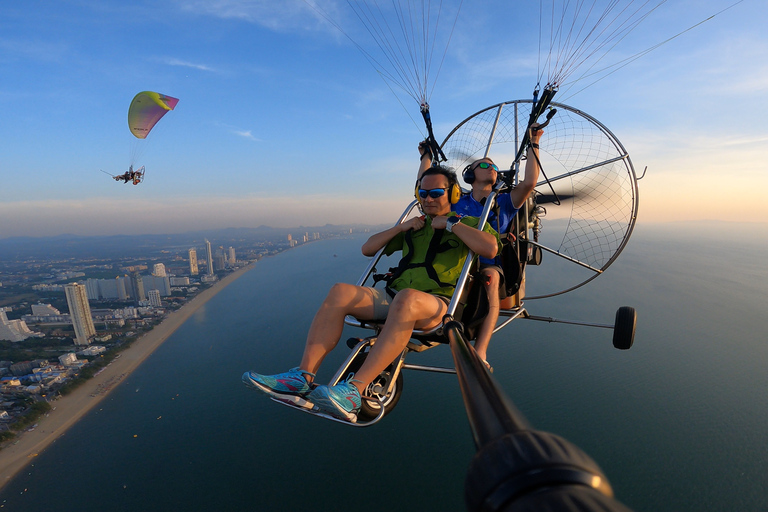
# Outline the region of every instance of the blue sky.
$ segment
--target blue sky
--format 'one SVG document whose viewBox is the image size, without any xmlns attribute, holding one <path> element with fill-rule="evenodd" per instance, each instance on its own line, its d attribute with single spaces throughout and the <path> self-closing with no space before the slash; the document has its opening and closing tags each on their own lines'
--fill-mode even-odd
<svg viewBox="0 0 768 512">
<path fill-rule="evenodd" d="M 404 94 L 397 97 L 358 50 L 302 0 L 156 0 L 150 1 L 32 0 L 2 4 L 0 15 L 0 237 L 19 236 L 167 233 L 207 228 L 315 225 L 352 222 L 391 222 L 411 198 L 418 143 L 425 134 L 417 103 Z M 648 165 L 648 176 L 640 182 L 640 222 L 712 219 L 742 221 L 768 221 L 768 171 L 768 125 L 765 121 L 768 86 L 768 8 L 762 0 L 746 0 L 573 96 L 564 93 L 556 99 L 599 118 L 623 142 L 639 171 Z M 429 100 L 438 140 L 468 115 L 502 101 L 529 98 L 536 81 L 538 54 L 538 6 L 537 2 L 465 0 L 462 5 L 442 69 Z M 605 58 L 615 61 L 663 41 L 735 2 L 728 0 L 669 0 Z M 127 107 L 135 94 L 146 89 L 180 98 L 179 106 L 162 120 L 147 141 L 137 141 L 127 130 Z M 315 0 L 361 47 L 374 48 L 345 1 Z M 134 163 L 147 166 L 146 181 L 138 186 L 118 184 L 99 170 L 117 174 L 127 169 L 136 148 L 142 156 Z"/>
</svg>

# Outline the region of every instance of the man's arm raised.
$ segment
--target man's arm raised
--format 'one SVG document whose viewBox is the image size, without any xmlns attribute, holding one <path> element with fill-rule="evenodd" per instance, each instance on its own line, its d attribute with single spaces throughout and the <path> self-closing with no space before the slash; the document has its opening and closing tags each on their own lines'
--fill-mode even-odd
<svg viewBox="0 0 768 512">
<path fill-rule="evenodd" d="M 419 143 L 418 147 L 420 155 L 420 163 L 417 174 L 417 181 L 421 179 L 422 174 L 431 167 L 432 163 L 432 159 L 430 150 L 426 140 Z"/>
<path fill-rule="evenodd" d="M 525 177 L 510 193 L 512 204 L 516 207 L 521 207 L 527 199 L 534 189 L 537 183 L 540 169 L 539 164 L 539 142 L 544 129 L 538 129 L 538 124 L 534 124 L 531 128 L 530 140 L 532 144 L 528 149 L 525 171 Z"/>
</svg>

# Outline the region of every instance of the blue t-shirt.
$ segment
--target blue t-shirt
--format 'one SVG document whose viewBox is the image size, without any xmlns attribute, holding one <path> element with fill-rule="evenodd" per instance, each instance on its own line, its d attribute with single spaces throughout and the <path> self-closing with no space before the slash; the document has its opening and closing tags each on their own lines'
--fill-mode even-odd
<svg viewBox="0 0 768 512">
<path fill-rule="evenodd" d="M 502 236 L 507 233 L 510 223 L 519 209 L 513 205 L 510 194 L 509 193 L 496 195 L 500 219 L 496 219 L 496 212 L 492 209 L 489 214 L 488 221 L 494 229 Z M 471 193 L 467 193 L 462 195 L 458 202 L 452 205 L 452 210 L 461 215 L 480 217 L 485 205 L 479 202 L 474 199 Z M 479 258 L 482 264 L 496 265 L 500 264 L 500 258 L 498 254 L 495 259 Z"/>
</svg>

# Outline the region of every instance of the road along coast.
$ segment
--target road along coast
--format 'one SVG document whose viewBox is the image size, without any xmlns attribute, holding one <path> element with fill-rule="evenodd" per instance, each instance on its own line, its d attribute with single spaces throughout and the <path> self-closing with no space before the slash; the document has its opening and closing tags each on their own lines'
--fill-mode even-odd
<svg viewBox="0 0 768 512">
<path fill-rule="evenodd" d="M 0 488 L 9 482 L 13 476 L 33 461 L 35 457 L 102 400 L 118 384 L 135 369 L 198 309 L 225 287 L 253 268 L 253 263 L 235 271 L 201 292 L 179 309 L 171 313 L 158 325 L 135 341 L 102 371 L 67 395 L 51 403 L 55 409 L 40 419 L 35 430 L 20 433 L 16 440 L 11 442 L 0 451 Z"/>
</svg>

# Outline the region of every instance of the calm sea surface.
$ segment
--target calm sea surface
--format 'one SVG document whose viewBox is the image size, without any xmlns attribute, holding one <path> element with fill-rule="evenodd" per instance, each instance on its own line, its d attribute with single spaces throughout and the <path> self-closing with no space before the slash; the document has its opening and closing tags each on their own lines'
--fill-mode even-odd
<svg viewBox="0 0 768 512">
<path fill-rule="evenodd" d="M 264 260 L 206 304 L 95 409 L 60 438 L 0 492 L 0 504 L 7 510 L 110 511 L 335 510 L 463 510 L 463 481 L 474 451 L 455 376 L 406 372 L 403 398 L 390 416 L 370 429 L 351 428 L 283 408 L 241 385 L 240 376 L 247 369 L 277 373 L 298 364 L 307 328 L 328 287 L 336 281 L 356 282 L 367 261 L 360 253 L 361 238 L 315 242 Z M 489 354 L 497 380 L 534 427 L 564 436 L 590 454 L 606 472 L 620 501 L 637 511 L 768 511 L 768 347 L 765 331 L 768 290 L 768 231 L 765 226 L 639 227 L 620 259 L 599 279 L 563 297 L 526 303 L 533 314 L 611 324 L 617 306 L 634 305 L 639 317 L 634 348 L 623 353 L 612 348 L 610 330 L 518 320 L 494 337 Z M 449 349 L 442 347 L 412 356 L 412 363 L 451 364 Z M 320 378 L 329 378 L 348 350 L 341 345 L 322 367 Z M 363 332 L 348 327 L 345 336 Z"/>
</svg>

